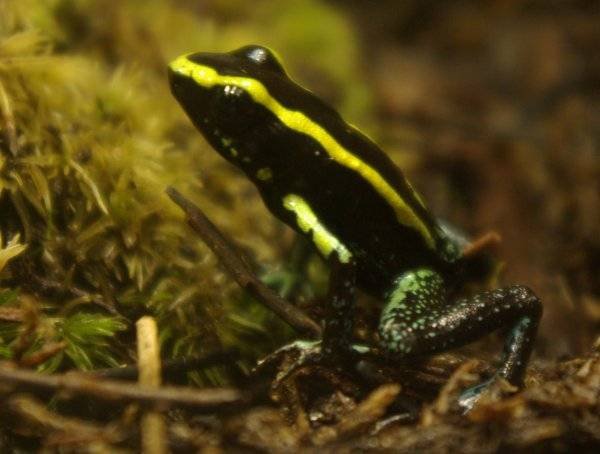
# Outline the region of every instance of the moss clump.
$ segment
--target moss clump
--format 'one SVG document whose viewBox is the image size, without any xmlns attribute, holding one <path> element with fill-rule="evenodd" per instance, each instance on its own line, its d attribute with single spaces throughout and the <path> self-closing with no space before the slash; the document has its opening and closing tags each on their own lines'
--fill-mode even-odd
<svg viewBox="0 0 600 454">
<path fill-rule="evenodd" d="M 0 355 L 17 359 L 34 355 L 50 343 L 64 346 L 36 364 L 41 371 L 73 366 L 88 369 L 132 362 L 134 349 L 128 348 L 133 321 L 148 312 L 158 319 L 163 355 L 168 358 L 201 354 L 223 345 L 250 339 L 248 351 L 251 355 L 291 334 L 274 317 L 243 297 L 217 267 L 214 258 L 200 241 L 193 239 L 177 208 L 164 196 L 164 189 L 172 184 L 205 209 L 214 221 L 249 249 L 259 263 L 274 263 L 279 253 L 290 245 L 291 234 L 274 248 L 267 240 L 283 228 L 268 215 L 249 183 L 205 145 L 169 95 L 164 72 L 167 60 L 181 53 L 201 49 L 228 49 L 250 42 L 264 42 L 287 53 L 292 48 L 292 62 L 301 67 L 302 56 L 310 55 L 312 64 L 302 65 L 307 75 L 326 72 L 328 59 L 332 86 L 341 86 L 335 97 L 357 107 L 350 83 L 339 84 L 345 75 L 331 68 L 350 68 L 355 47 L 346 21 L 319 2 L 262 2 L 256 7 L 245 6 L 252 21 L 225 15 L 225 3 L 211 16 L 195 14 L 192 3 L 175 7 L 168 2 L 53 1 L 6 1 L 0 20 L 0 234 L 10 242 L 0 252 L 0 295 L 4 295 L 3 306 L 20 311 L 16 320 L 0 320 Z M 321 48 L 300 46 L 301 28 L 310 26 L 316 14 L 321 16 Z M 294 28 L 279 26 L 271 39 L 265 41 L 265 23 L 272 21 L 281 24 L 295 22 Z M 341 42 L 345 43 L 336 62 L 331 50 Z M 210 381 L 221 381 L 220 375 L 210 374 Z"/>
<path fill-rule="evenodd" d="M 219 275 L 201 245 L 187 241 L 188 235 L 177 212 L 162 194 L 164 187 L 177 181 L 190 191 L 199 187 L 191 155 L 174 151 L 167 143 L 167 128 L 175 127 L 160 116 L 161 103 L 144 86 L 136 72 L 123 69 L 112 73 L 92 59 L 52 54 L 50 43 L 36 30 L 24 30 L 4 37 L 0 42 L 0 72 L 5 100 L 4 119 L 15 128 L 6 130 L 1 178 L 0 225 L 5 238 L 21 235 L 28 248 L 6 266 L 3 281 L 27 295 L 39 311 L 38 333 L 54 340 L 68 340 L 67 355 L 78 367 L 92 368 L 129 360 L 126 349 L 120 354 L 91 354 L 102 336 L 106 341 L 142 313 L 153 312 L 166 325 L 176 323 L 178 332 L 190 338 L 206 338 L 210 325 L 191 322 L 211 311 L 210 304 L 193 304 L 209 300 L 218 286 Z M 167 353 L 176 339 L 164 338 Z M 104 325 L 105 335 L 99 336 L 96 328 Z M 81 311 L 85 311 L 88 321 L 82 324 Z M 61 327 L 55 330 L 41 329 L 48 325 Z M 46 323 L 57 317 L 65 322 Z"/>
</svg>

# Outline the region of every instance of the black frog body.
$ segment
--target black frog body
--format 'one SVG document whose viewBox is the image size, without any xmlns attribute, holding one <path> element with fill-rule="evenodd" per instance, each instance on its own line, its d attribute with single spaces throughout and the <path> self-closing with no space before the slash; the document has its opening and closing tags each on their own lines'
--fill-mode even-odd
<svg viewBox="0 0 600 454">
<path fill-rule="evenodd" d="M 461 287 L 468 276 L 469 260 L 461 255 L 466 241 L 449 230 L 433 216 L 401 172 L 378 146 L 358 130 L 344 121 L 338 113 L 309 91 L 294 83 L 272 51 L 260 46 L 247 46 L 228 53 L 196 53 L 177 58 L 169 66 L 170 89 L 190 118 L 206 139 L 222 156 L 242 170 L 259 190 L 266 205 L 275 216 L 309 238 L 323 257 L 335 263 L 350 288 L 355 285 L 385 301 L 379 327 L 380 343 L 386 352 L 397 357 L 431 353 L 463 344 L 507 324 L 513 327 L 498 374 L 516 384 L 521 383 L 541 313 L 539 301 L 529 289 L 517 285 L 453 302 L 448 301 L 449 289 Z M 333 299 L 335 309 L 326 321 L 323 345 L 329 353 L 349 348 L 353 291 L 342 290 Z"/>
</svg>

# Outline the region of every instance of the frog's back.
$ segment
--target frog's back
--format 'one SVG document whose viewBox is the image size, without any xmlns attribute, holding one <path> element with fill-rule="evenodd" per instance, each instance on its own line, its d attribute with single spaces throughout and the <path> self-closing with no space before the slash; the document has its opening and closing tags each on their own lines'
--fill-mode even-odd
<svg viewBox="0 0 600 454">
<path fill-rule="evenodd" d="M 264 48 L 252 46 L 225 54 L 197 54 L 182 57 L 171 64 L 171 84 L 173 92 L 207 140 L 227 159 L 243 170 L 259 189 L 271 211 L 287 223 L 311 237 L 323 255 L 328 256 L 335 250 L 347 258 L 351 256 L 371 277 L 366 279 L 365 287 L 381 286 L 389 275 L 416 265 L 434 265 L 444 262 L 445 241 L 436 222 L 400 171 L 383 151 L 368 138 L 346 122 L 333 109 L 289 78 L 276 58 Z"/>
<path fill-rule="evenodd" d="M 351 252 L 359 270 L 359 285 L 374 294 L 384 289 L 404 270 L 420 266 L 429 266 L 440 270 L 449 265 L 444 253 L 447 243 L 442 231 L 398 169 L 383 151 L 356 129 L 348 125 L 338 116 L 326 117 L 320 109 L 318 127 L 325 127 L 336 143 L 333 150 L 324 150 L 323 141 L 310 134 L 301 134 L 281 128 L 281 140 L 271 137 L 266 147 L 285 148 L 285 159 L 281 162 L 272 159 L 273 177 L 268 183 L 258 182 L 258 186 L 272 212 L 289 224 L 298 228 L 298 220 L 282 202 L 289 193 L 299 195 L 313 211 L 320 224 L 324 227 Z"/>
</svg>

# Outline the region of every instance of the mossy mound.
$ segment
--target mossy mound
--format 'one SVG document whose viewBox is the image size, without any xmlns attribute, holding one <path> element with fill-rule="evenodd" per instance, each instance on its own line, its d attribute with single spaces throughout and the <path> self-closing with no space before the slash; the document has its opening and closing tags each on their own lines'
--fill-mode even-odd
<svg viewBox="0 0 600 454">
<path fill-rule="evenodd" d="M 216 265 L 216 261 L 200 241 L 193 239 L 177 208 L 163 193 L 172 184 L 204 208 L 216 223 L 244 245 L 259 263 L 271 263 L 291 242 L 290 233 L 275 247 L 267 240 L 284 228 L 271 219 L 248 182 L 210 150 L 171 98 L 165 78 L 166 61 L 181 53 L 202 49 L 229 49 L 248 42 L 265 42 L 265 23 L 279 23 L 267 43 L 297 57 L 310 55 L 303 74 L 329 74 L 323 87 L 337 87 L 333 96 L 345 102 L 350 111 L 364 110 L 365 93 L 352 89 L 354 42 L 345 19 L 318 2 L 263 3 L 254 7 L 226 3 L 216 5 L 210 16 L 201 14 L 191 2 L 174 6 L 170 2 L 54 1 L 6 1 L 0 20 L 0 94 L 2 121 L 0 160 L 0 232 L 8 245 L 0 251 L 2 305 L 6 308 L 22 308 L 19 321 L 0 321 L 2 356 L 15 359 L 33 355 L 45 346 L 66 343 L 36 366 L 47 371 L 73 366 L 84 370 L 132 362 L 133 349 L 129 345 L 132 323 L 147 312 L 158 319 L 164 358 L 199 355 L 249 335 L 252 342 L 242 344 L 252 357 L 290 332 L 275 318 L 243 297 Z M 318 15 L 320 25 L 311 42 L 303 46 L 303 31 Z M 255 16 L 253 21 L 239 21 L 241 13 Z M 221 381 L 221 376 L 212 374 L 210 381 Z"/>
</svg>

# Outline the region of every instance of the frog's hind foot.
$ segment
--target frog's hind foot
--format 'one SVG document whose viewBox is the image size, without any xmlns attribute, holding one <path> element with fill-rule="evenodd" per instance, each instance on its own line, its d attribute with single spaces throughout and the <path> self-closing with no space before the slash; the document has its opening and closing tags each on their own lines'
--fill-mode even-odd
<svg viewBox="0 0 600 454">
<path fill-rule="evenodd" d="M 347 367 L 340 358 L 325 354 L 321 341 L 296 341 L 277 350 L 260 361 L 253 372 L 270 378 L 268 394 L 272 401 L 277 402 L 287 415 L 290 422 L 297 421 L 299 416 L 304 415 L 301 419 L 306 420 L 307 406 L 310 399 L 306 396 L 313 396 L 324 392 L 328 393 L 333 390 L 339 391 L 345 395 L 358 396 L 359 390 L 352 373 L 352 369 Z"/>
<path fill-rule="evenodd" d="M 259 361 L 254 370 L 255 373 L 260 373 L 267 370 L 271 370 L 276 371 L 276 376 L 274 382 L 281 382 L 287 379 L 293 373 L 301 368 L 323 364 L 322 341 L 313 341 L 299 340 L 286 345 L 278 349 Z"/>
<path fill-rule="evenodd" d="M 462 392 L 458 398 L 458 405 L 462 410 L 464 414 L 470 412 L 479 401 L 486 393 L 494 383 L 496 381 L 494 379 L 490 379 L 469 388 L 468 388 Z"/>
<path fill-rule="evenodd" d="M 514 394 L 520 388 L 511 384 L 505 379 L 496 375 L 487 380 L 466 389 L 459 395 L 457 402 L 459 406 L 462 410 L 463 414 L 467 414 L 482 401 L 489 402 L 497 401 Z"/>
<path fill-rule="evenodd" d="M 366 345 L 358 344 L 350 345 L 347 351 L 334 353 L 323 347 L 322 340 L 313 341 L 299 340 L 283 346 L 258 362 L 253 372 L 262 373 L 269 371 L 276 374 L 271 387 L 275 388 L 289 379 L 302 369 L 311 368 L 327 369 L 333 373 L 345 374 L 354 372 L 354 367 L 359 360 L 374 354 L 372 349 Z"/>
</svg>

